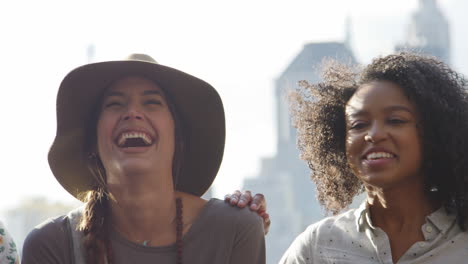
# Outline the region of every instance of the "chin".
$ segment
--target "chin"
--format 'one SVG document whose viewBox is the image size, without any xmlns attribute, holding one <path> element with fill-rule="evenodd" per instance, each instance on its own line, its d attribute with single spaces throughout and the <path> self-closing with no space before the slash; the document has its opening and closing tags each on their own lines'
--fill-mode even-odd
<svg viewBox="0 0 468 264">
<path fill-rule="evenodd" d="M 139 174 L 146 173 L 152 169 L 153 167 L 151 163 L 145 160 L 127 160 L 125 161 L 120 163 L 120 169 L 123 175 L 124 174 Z"/>
<path fill-rule="evenodd" d="M 404 187 L 405 188 L 412 186 L 413 181 L 414 182 L 415 178 L 405 177 L 398 177 L 398 175 L 393 175 L 389 176 L 387 175 L 386 177 L 382 176 L 378 177 L 374 176 L 369 176 L 368 175 L 366 179 L 361 178 L 362 181 L 367 185 L 377 188 L 385 190 L 387 190 Z M 416 181 L 419 182 L 419 180 Z"/>
<path fill-rule="evenodd" d="M 366 175 L 359 177 L 366 185 L 369 185 L 378 188 L 389 188 L 393 187 L 399 183 L 397 182 L 400 182 L 394 174 L 382 173 L 370 173 Z"/>
</svg>

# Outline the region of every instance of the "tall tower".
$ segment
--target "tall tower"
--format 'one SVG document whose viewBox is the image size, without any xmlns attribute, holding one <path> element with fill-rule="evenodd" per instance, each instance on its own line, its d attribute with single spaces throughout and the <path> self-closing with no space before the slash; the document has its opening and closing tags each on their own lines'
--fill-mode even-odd
<svg viewBox="0 0 468 264">
<path fill-rule="evenodd" d="M 351 51 L 352 49 L 352 20 L 350 16 L 348 15 L 345 20 L 345 26 L 344 24 L 345 30 L 345 36 L 344 43 L 346 48 Z"/>
<path fill-rule="evenodd" d="M 408 27 L 405 42 L 401 45 L 396 46 L 396 50 L 409 50 L 429 54 L 437 57 L 441 60 L 450 65 L 450 41 L 449 24 L 439 7 L 436 0 L 419 0 L 419 7 L 417 11 L 412 14 L 411 21 Z"/>
</svg>

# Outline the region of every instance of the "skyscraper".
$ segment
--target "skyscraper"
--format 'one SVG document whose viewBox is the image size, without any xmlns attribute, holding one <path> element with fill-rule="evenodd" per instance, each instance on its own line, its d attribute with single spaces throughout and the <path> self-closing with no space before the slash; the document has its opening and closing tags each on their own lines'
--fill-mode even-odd
<svg viewBox="0 0 468 264">
<path fill-rule="evenodd" d="M 419 8 L 412 15 L 410 23 L 408 26 L 406 34 L 406 38 L 403 44 L 397 46 L 395 50 L 407 50 L 419 52 L 435 56 L 446 63 L 450 65 L 450 39 L 449 24 L 439 7 L 436 0 L 419 0 Z"/>
</svg>

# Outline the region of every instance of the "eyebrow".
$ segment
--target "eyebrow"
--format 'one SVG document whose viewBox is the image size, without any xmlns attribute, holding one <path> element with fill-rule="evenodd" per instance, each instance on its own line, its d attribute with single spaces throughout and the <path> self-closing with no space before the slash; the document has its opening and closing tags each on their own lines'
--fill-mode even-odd
<svg viewBox="0 0 468 264">
<path fill-rule="evenodd" d="M 162 92 L 161 92 L 157 90 L 145 90 L 143 93 L 143 95 L 158 95 L 162 96 Z"/>
<path fill-rule="evenodd" d="M 120 92 L 114 91 L 110 91 L 106 93 L 105 96 L 105 97 L 118 96 L 124 96 L 124 94 Z"/>
<path fill-rule="evenodd" d="M 399 105 L 392 105 L 394 106 L 390 106 L 383 108 L 384 112 L 405 111 L 411 114 L 415 114 L 411 109 L 405 106 Z M 354 117 L 366 115 L 368 111 L 364 110 L 361 110 L 350 114 L 349 116 Z"/>
</svg>

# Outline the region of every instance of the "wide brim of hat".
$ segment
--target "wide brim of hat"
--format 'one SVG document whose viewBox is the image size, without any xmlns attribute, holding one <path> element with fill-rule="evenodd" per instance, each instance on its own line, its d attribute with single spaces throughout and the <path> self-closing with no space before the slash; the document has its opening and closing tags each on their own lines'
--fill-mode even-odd
<svg viewBox="0 0 468 264">
<path fill-rule="evenodd" d="M 126 76 L 136 75 L 148 78 L 156 82 L 173 102 L 182 124 L 184 139 L 183 163 L 176 185 L 176 190 L 199 196 L 203 195 L 211 185 L 219 169 L 223 156 L 225 141 L 225 121 L 224 110 L 220 96 L 212 86 L 204 81 L 181 71 L 159 64 L 149 62 L 124 60 L 102 62 L 84 65 L 73 70 L 64 78 L 59 88 L 57 99 L 57 133 L 48 155 L 48 159 L 51 170 L 58 181 L 67 191 L 78 199 L 82 199 L 84 193 L 95 188 L 97 183 L 88 166 L 88 153 L 85 153 L 86 131 L 93 113 L 106 88 L 113 82 Z"/>
</svg>

